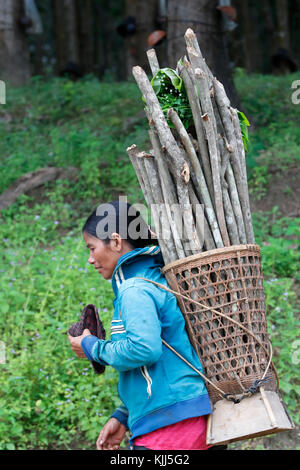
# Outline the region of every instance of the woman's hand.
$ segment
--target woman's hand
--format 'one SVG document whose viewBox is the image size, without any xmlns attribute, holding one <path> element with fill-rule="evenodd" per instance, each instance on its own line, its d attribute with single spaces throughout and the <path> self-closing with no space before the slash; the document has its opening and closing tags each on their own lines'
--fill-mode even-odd
<svg viewBox="0 0 300 470">
<path fill-rule="evenodd" d="M 79 358 L 86 358 L 81 346 L 81 342 L 83 338 L 89 335 L 91 335 L 90 331 L 87 329 L 86 328 L 83 332 L 83 333 L 81 336 L 73 337 L 69 335 L 68 334 L 68 338 L 70 342 L 71 348 Z"/>
<path fill-rule="evenodd" d="M 126 427 L 115 418 L 110 418 L 104 426 L 101 431 L 97 440 L 96 445 L 98 450 L 117 450 L 125 435 L 126 431 Z"/>
</svg>

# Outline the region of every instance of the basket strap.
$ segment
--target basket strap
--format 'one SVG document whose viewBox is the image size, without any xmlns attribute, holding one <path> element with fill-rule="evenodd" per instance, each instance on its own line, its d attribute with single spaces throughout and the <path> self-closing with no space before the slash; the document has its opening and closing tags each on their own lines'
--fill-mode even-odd
<svg viewBox="0 0 300 470">
<path fill-rule="evenodd" d="M 273 352 L 271 343 L 269 340 L 269 345 L 270 351 L 268 351 L 260 340 L 251 331 L 235 320 L 225 314 L 224 314 L 193 299 L 169 288 L 162 284 L 143 277 L 136 277 L 136 279 L 140 279 L 151 283 L 173 294 L 198 305 L 207 310 L 211 311 L 235 324 L 252 336 L 265 352 L 269 359 L 268 364 L 264 373 L 261 379 L 253 383 L 251 387 L 250 387 L 241 394 L 242 398 L 241 399 L 252 394 L 256 392 L 260 385 L 267 380 L 266 375 L 271 363 L 276 377 L 277 385 L 279 389 L 279 378 L 274 364 L 272 360 Z M 189 365 L 194 369 L 220 393 L 226 398 L 239 403 L 240 399 L 236 401 L 233 395 L 226 394 L 196 369 L 189 362 Z M 187 363 L 188 363 L 184 358 L 162 339 L 163 343 L 172 350 Z M 230 303 L 236 303 L 236 300 Z"/>
<path fill-rule="evenodd" d="M 180 358 L 196 372 L 206 381 L 218 391 L 222 396 L 222 397 L 226 398 L 226 394 L 218 387 L 211 381 L 202 373 L 187 360 L 171 346 L 162 338 L 162 343 L 167 347 Z"/>
</svg>

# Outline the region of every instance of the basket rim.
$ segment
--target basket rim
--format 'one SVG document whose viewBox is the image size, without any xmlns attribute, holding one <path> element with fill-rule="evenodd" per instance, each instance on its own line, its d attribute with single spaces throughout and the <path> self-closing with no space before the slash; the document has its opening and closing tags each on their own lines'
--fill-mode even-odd
<svg viewBox="0 0 300 470">
<path fill-rule="evenodd" d="M 234 245 L 226 247 L 219 248 L 212 250 L 210 250 L 179 259 L 168 264 L 163 267 L 161 271 L 163 274 L 173 268 L 181 266 L 182 264 L 199 259 L 204 259 L 211 256 L 219 254 L 235 252 L 236 251 L 247 251 L 245 250 L 254 251 L 258 251 L 260 254 L 260 246 L 256 244 L 247 244 L 245 245 Z"/>
</svg>

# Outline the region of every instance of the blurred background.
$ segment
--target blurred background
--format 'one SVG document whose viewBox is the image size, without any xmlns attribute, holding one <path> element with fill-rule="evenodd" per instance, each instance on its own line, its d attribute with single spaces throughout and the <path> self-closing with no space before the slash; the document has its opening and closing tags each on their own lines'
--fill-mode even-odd
<svg viewBox="0 0 300 470">
<path fill-rule="evenodd" d="M 79 319 L 84 305 L 91 303 L 96 305 L 108 333 L 113 310 L 111 285 L 88 265 L 88 253 L 82 238 L 81 227 L 97 204 L 125 195 L 131 203 L 146 203 L 126 151 L 127 147 L 137 144 L 141 150 L 149 151 L 148 125 L 140 92 L 132 76 L 132 66 L 141 65 L 150 76 L 146 52 L 150 48 L 155 48 L 161 66 L 175 68 L 185 49 L 184 34 L 188 26 L 196 32 L 202 53 L 213 72 L 224 85 L 232 104 L 245 113 L 250 123 L 246 162 L 252 215 L 256 241 L 261 247 L 269 335 L 273 346 L 274 362 L 280 378 L 280 392 L 296 427 L 295 431 L 232 444 L 229 449 L 299 449 L 300 344 L 299 331 L 300 253 L 299 247 L 300 207 L 299 163 L 300 153 L 300 0 L 105 0 L 0 0 L 0 381 L 0 449 L 94 449 L 101 428 L 119 403 L 116 371 L 108 367 L 103 375 L 97 377 L 87 361 L 75 358 L 65 334 L 70 325 Z"/>
<path fill-rule="evenodd" d="M 298 0 L 263 0 L 259 2 L 252 0 L 188 0 L 181 2 L 173 0 L 2 0 L 0 12 L 1 75 L 3 79 L 17 85 L 24 84 L 32 76 L 61 76 L 68 74 L 75 79 L 91 73 L 100 79 L 109 75 L 113 81 L 130 79 L 132 66 L 138 64 L 148 70 L 148 66 L 145 51 L 151 47 L 155 47 L 161 66 L 174 67 L 184 50 L 182 37 L 187 27 L 191 27 L 196 33 L 207 61 L 214 72 L 221 79 L 226 77 L 234 67 L 241 67 L 250 73 L 286 73 L 296 71 L 299 66 L 300 46 L 300 5 Z"/>
</svg>

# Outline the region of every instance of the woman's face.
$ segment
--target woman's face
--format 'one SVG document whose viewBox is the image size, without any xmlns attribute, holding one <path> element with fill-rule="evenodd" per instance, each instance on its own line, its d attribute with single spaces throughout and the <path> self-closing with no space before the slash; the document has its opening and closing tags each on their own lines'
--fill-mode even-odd
<svg viewBox="0 0 300 470">
<path fill-rule="evenodd" d="M 115 268 L 120 257 L 127 252 L 130 251 L 129 245 L 116 234 L 117 236 L 108 243 L 105 243 L 101 240 L 85 232 L 84 231 L 83 235 L 86 245 L 90 253 L 88 261 L 98 272 L 98 273 L 102 275 L 104 279 L 111 279 Z"/>
</svg>

